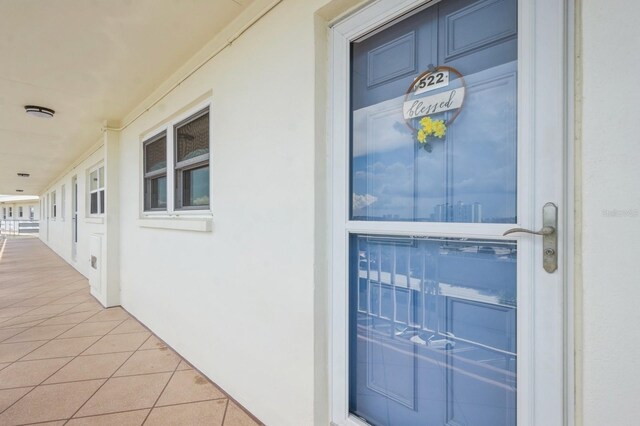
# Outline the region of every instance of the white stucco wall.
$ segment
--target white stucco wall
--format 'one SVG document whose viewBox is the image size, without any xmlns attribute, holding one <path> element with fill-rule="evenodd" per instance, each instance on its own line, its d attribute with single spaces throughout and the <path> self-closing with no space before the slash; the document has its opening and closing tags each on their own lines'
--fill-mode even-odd
<svg viewBox="0 0 640 426">
<path fill-rule="evenodd" d="M 65 260 L 85 276 L 89 277 L 90 273 L 89 252 L 89 239 L 91 235 L 104 235 L 105 227 L 103 218 L 89 218 L 88 197 L 88 173 L 91 168 L 104 162 L 104 149 L 94 147 L 89 152 L 73 165 L 60 177 L 47 188 L 40 196 L 43 206 L 44 213 L 40 219 L 40 229 L 39 238 Z M 77 254 L 74 260 L 72 256 L 72 229 L 73 225 L 72 218 L 72 178 L 77 175 L 78 187 L 78 233 Z M 51 194 L 54 190 L 57 195 L 57 217 L 53 218 L 51 212 Z M 60 190 L 64 184 L 65 193 L 63 198 Z M 103 253 L 106 247 L 106 239 L 103 239 Z M 64 203 L 64 218 L 61 214 Z M 49 201 L 46 200 L 49 194 Z"/>
<path fill-rule="evenodd" d="M 640 391 L 640 341 L 636 327 L 640 322 L 638 303 L 640 297 L 638 249 L 640 234 L 640 167 L 640 146 L 638 142 L 640 127 L 638 100 L 640 93 L 640 81 L 637 74 L 640 69 L 640 27 L 637 22 L 640 6 L 637 2 L 620 0 L 612 1 L 582 0 L 582 73 L 584 77 L 582 97 L 582 242 L 582 318 L 577 318 L 577 327 L 582 327 L 582 365 L 581 414 L 585 425 L 636 424 L 640 415 L 640 405 L 636 402 Z"/>
<path fill-rule="evenodd" d="M 121 302 L 124 307 L 260 419 L 270 425 L 310 425 L 328 415 L 322 377 L 315 378 L 317 364 L 326 367 L 325 347 L 315 347 L 316 335 L 323 341 L 324 325 L 315 326 L 326 318 L 314 317 L 316 284 L 314 280 L 316 219 L 315 168 L 316 153 L 315 12 L 325 1 L 286 1 L 280 4 L 226 49 L 120 134 L 121 202 Z M 209 93 L 212 101 L 211 174 L 212 233 L 140 227 L 141 137 Z"/>
</svg>

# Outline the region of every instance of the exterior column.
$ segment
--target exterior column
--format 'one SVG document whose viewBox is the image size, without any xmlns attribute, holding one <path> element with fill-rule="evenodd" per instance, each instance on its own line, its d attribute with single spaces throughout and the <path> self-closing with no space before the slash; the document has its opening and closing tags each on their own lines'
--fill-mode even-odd
<svg viewBox="0 0 640 426">
<path fill-rule="evenodd" d="M 102 276 L 103 284 L 99 293 L 93 295 L 106 307 L 120 306 L 120 269 L 119 248 L 120 240 L 119 236 L 120 226 L 119 214 L 120 210 L 119 177 L 120 132 L 111 130 L 104 130 L 103 136 L 104 144 L 105 198 L 105 212 L 103 254 Z"/>
</svg>

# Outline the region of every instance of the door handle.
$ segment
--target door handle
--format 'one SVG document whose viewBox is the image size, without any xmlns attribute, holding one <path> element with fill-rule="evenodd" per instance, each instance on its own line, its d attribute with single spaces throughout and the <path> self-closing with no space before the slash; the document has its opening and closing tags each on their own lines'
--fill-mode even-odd
<svg viewBox="0 0 640 426">
<path fill-rule="evenodd" d="M 504 232 L 503 236 L 520 232 L 543 236 L 543 267 L 547 272 L 551 273 L 557 270 L 557 207 L 554 203 L 548 202 L 543 207 L 543 227 L 538 231 L 534 231 L 522 228 L 513 228 Z"/>
</svg>

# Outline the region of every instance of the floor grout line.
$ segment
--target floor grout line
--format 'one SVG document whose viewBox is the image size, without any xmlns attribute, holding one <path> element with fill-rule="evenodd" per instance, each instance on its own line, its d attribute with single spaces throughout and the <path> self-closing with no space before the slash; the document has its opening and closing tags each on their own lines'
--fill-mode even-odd
<svg viewBox="0 0 640 426">
<path fill-rule="evenodd" d="M 96 390 L 69 418 L 64 424 L 68 423 L 72 419 L 73 419 L 76 414 L 87 404 L 108 381 L 112 379 L 114 374 L 124 365 L 128 362 L 128 361 L 137 351 L 137 349 L 131 353 L 127 359 L 125 359 L 123 363 L 121 363 L 119 367 L 117 367 L 114 371 Z M 148 339 L 147 337 L 138 347 L 138 348 L 142 346 Z"/>
</svg>

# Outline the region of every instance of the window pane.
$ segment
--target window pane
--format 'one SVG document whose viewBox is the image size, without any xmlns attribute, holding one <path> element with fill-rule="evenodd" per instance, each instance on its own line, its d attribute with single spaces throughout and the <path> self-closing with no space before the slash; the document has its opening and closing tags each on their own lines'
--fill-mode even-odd
<svg viewBox="0 0 640 426">
<path fill-rule="evenodd" d="M 100 190 L 102 191 L 99 191 L 100 204 L 99 202 L 100 208 L 100 213 L 104 213 L 105 209 L 105 192 L 104 190 Z"/>
<path fill-rule="evenodd" d="M 98 176 L 97 171 L 93 171 L 90 175 L 90 190 L 96 190 L 98 187 Z"/>
<path fill-rule="evenodd" d="M 97 214 L 98 212 L 98 194 L 95 192 L 90 194 L 90 213 L 93 214 Z"/>
<path fill-rule="evenodd" d="M 151 172 L 159 170 L 166 168 L 166 136 L 158 140 L 145 146 L 145 172 Z"/>
<path fill-rule="evenodd" d="M 99 172 L 98 170 L 99 174 L 98 188 L 103 188 L 104 186 L 104 167 L 100 167 Z"/>
<path fill-rule="evenodd" d="M 146 209 L 162 209 L 166 208 L 167 196 L 167 180 L 166 176 L 150 179 L 147 182 L 147 191 L 150 191 L 150 197 L 149 204 Z"/>
<path fill-rule="evenodd" d="M 199 168 L 183 171 L 183 206 L 205 206 L 209 205 L 209 166 L 205 166 Z"/>
<path fill-rule="evenodd" d="M 209 113 L 206 114 L 176 129 L 176 161 L 179 162 L 200 156 L 209 153 Z"/>
</svg>

